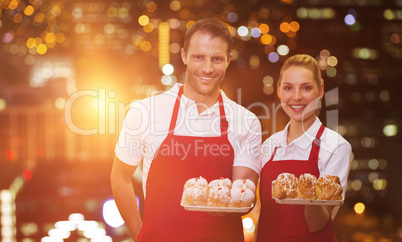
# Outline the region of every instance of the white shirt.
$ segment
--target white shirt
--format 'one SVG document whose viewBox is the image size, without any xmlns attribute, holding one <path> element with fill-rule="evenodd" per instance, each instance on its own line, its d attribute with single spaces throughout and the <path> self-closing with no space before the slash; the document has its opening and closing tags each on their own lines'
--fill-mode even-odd
<svg viewBox="0 0 402 242">
<path fill-rule="evenodd" d="M 142 179 L 144 192 L 146 194 L 145 187 L 148 174 L 154 155 L 163 141 L 167 136 L 174 105 L 180 85 L 179 83 L 169 90 L 161 94 L 132 103 L 124 121 L 118 142 L 115 148 L 115 154 L 120 160 L 129 165 L 138 166 L 143 160 L 143 175 Z M 233 166 L 242 166 L 250 168 L 259 174 L 261 170 L 260 154 L 261 142 L 261 125 L 257 117 L 249 111 L 231 100 L 221 90 L 226 117 L 229 123 L 228 132 L 228 139 L 234 150 L 234 162 Z M 213 137 L 221 135 L 220 124 L 219 101 L 200 114 L 194 101 L 182 95 L 174 134 L 185 136 Z M 184 150 L 182 150 L 182 155 L 186 155 Z"/>
<path fill-rule="evenodd" d="M 352 157 L 351 146 L 340 134 L 326 127 L 321 137 L 320 149 L 318 159 L 318 168 L 321 176 L 328 175 L 335 175 L 339 177 L 345 195 L 347 182 Z M 312 126 L 301 136 L 294 140 L 289 144 L 287 144 L 287 138 L 289 123 L 287 125 L 284 130 L 281 131 L 274 134 L 265 141 L 262 146 L 262 168 L 269 161 L 275 148 L 278 147 L 275 155 L 273 159 L 274 161 L 287 160 L 308 160 L 310 153 L 313 141 L 322 123 L 317 117 Z M 332 218 L 335 216 L 338 209 L 334 209 L 332 216 Z"/>
</svg>

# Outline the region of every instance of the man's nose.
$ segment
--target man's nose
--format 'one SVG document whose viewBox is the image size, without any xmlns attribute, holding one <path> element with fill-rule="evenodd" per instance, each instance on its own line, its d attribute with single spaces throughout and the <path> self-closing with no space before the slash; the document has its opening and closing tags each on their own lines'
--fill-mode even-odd
<svg viewBox="0 0 402 242">
<path fill-rule="evenodd" d="M 213 72 L 213 64 L 211 60 L 206 59 L 203 63 L 202 67 L 202 71 L 205 73 L 209 73 Z"/>
</svg>

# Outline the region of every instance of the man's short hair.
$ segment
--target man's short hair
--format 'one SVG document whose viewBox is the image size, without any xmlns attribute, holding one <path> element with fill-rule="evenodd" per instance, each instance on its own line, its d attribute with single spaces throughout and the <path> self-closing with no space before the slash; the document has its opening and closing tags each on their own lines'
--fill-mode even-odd
<svg viewBox="0 0 402 242">
<path fill-rule="evenodd" d="M 209 34 L 214 37 L 222 37 L 227 42 L 228 48 L 227 52 L 228 56 L 230 55 L 233 43 L 233 39 L 226 24 L 217 19 L 211 18 L 206 18 L 204 19 L 198 20 L 197 22 L 188 28 L 185 34 L 185 37 L 183 47 L 184 51 L 188 51 L 190 41 L 195 32 L 200 31 Z"/>
</svg>

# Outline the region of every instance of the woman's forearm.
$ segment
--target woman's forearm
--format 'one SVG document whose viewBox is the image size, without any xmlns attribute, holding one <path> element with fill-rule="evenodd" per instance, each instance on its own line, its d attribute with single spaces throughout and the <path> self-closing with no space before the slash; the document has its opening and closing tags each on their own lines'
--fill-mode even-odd
<svg viewBox="0 0 402 242">
<path fill-rule="evenodd" d="M 305 205 L 305 213 L 304 211 L 305 216 L 305 220 L 308 226 L 309 231 L 312 232 L 316 232 L 322 230 L 330 219 L 333 206 L 323 206 L 309 205 Z"/>
</svg>

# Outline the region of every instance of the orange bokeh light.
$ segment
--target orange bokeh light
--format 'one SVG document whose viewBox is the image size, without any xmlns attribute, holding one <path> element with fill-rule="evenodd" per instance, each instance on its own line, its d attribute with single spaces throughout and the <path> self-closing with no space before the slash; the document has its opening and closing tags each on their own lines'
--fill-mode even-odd
<svg viewBox="0 0 402 242">
<path fill-rule="evenodd" d="M 282 22 L 280 25 L 280 27 L 279 27 L 281 32 L 286 33 L 290 31 L 290 24 L 286 22 Z"/>
<path fill-rule="evenodd" d="M 259 27 L 259 28 L 261 32 L 261 34 L 267 34 L 268 33 L 270 28 L 269 27 L 267 24 L 261 24 Z"/>
<path fill-rule="evenodd" d="M 15 159 L 16 158 L 16 154 L 15 150 L 11 149 L 8 149 L 6 152 L 6 156 L 7 160 L 11 161 Z"/>
</svg>

